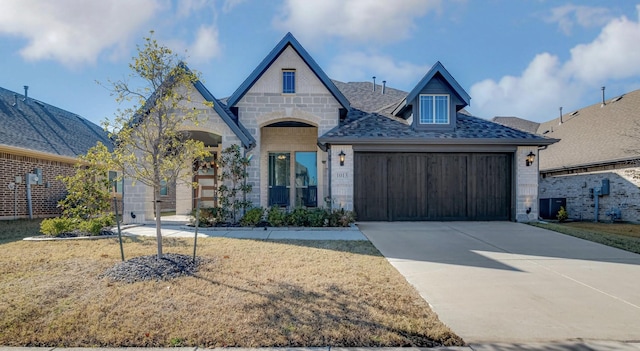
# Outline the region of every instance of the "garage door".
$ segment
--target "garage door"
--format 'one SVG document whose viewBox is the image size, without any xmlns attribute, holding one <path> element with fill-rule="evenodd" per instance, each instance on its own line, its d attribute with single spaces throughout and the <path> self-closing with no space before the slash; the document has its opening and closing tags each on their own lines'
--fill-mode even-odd
<svg viewBox="0 0 640 351">
<path fill-rule="evenodd" d="M 512 161 L 513 155 L 509 153 L 378 153 L 356 152 L 354 162 L 354 207 L 359 220 L 367 221 L 376 220 L 394 221 L 409 220 L 509 220 L 511 208 Z"/>
</svg>

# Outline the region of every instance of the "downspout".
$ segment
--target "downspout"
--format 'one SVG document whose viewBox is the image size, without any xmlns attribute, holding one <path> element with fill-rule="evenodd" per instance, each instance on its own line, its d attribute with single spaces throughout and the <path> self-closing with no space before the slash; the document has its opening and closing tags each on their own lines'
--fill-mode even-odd
<svg viewBox="0 0 640 351">
<path fill-rule="evenodd" d="M 599 197 L 601 190 L 600 188 L 594 188 L 595 206 L 595 214 L 594 218 L 595 218 L 594 222 L 598 223 L 599 205 Z"/>
<path fill-rule="evenodd" d="M 33 219 L 32 203 L 31 184 L 31 174 L 27 173 L 26 176 L 26 189 L 27 201 L 28 207 L 29 219 Z"/>
<path fill-rule="evenodd" d="M 327 158 L 328 166 L 328 197 L 330 201 L 329 202 L 329 209 L 332 209 L 332 205 L 333 201 L 332 196 L 332 186 L 331 179 L 332 181 L 331 173 L 332 175 L 331 168 L 332 170 L 331 155 L 331 148 L 328 148 L 328 160 Z"/>
</svg>

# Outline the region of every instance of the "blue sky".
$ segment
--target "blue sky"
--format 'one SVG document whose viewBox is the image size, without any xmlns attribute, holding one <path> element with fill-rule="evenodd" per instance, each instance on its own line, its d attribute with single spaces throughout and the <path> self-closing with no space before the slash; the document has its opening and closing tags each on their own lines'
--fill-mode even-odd
<svg viewBox="0 0 640 351">
<path fill-rule="evenodd" d="M 205 85 L 218 98 L 229 96 L 287 32 L 292 32 L 331 78 L 343 81 L 370 81 L 372 76 L 394 88 L 409 91 L 436 61 L 441 61 L 472 98 L 469 111 L 480 117 L 517 116 L 541 122 L 557 117 L 560 105 L 565 113 L 601 101 L 601 86 L 605 86 L 608 98 L 640 88 L 640 3 L 626 0 L 593 1 L 435 0 L 229 0 L 221 1 L 185 0 L 88 1 L 84 0 L 4 0 L 0 18 L 0 87 L 22 93 L 24 85 L 30 85 L 29 96 L 78 114 L 96 123 L 113 116 L 118 106 L 107 90 L 96 83 L 122 79 L 129 73 L 128 64 L 142 38 L 154 29 L 156 40 L 185 56 L 189 67 L 200 72 Z"/>
</svg>

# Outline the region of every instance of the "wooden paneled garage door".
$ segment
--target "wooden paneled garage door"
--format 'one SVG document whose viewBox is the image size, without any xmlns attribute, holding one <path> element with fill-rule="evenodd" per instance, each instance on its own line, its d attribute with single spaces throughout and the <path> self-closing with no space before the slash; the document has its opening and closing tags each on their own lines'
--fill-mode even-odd
<svg viewBox="0 0 640 351">
<path fill-rule="evenodd" d="M 359 220 L 387 220 L 391 221 L 412 220 L 509 220 L 511 208 L 512 164 L 512 154 L 506 153 L 378 153 L 356 152 L 354 170 L 354 207 Z"/>
</svg>

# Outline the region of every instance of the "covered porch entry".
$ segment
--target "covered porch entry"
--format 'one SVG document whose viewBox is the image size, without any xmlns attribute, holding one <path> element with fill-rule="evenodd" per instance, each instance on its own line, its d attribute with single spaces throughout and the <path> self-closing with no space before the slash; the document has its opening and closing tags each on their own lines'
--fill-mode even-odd
<svg viewBox="0 0 640 351">
<path fill-rule="evenodd" d="M 193 163 L 193 176 L 192 181 L 199 185 L 195 188 L 187 184 L 176 184 L 176 214 L 181 215 L 185 215 L 190 214 L 197 204 L 197 199 L 199 198 L 201 208 L 213 207 L 217 206 L 217 191 L 218 175 L 216 163 L 217 158 L 221 150 L 222 136 L 217 134 L 204 131 L 188 131 L 191 139 L 202 141 L 211 155 L 203 161 L 197 161 Z"/>
<path fill-rule="evenodd" d="M 323 183 L 323 178 L 325 174 L 322 151 L 317 147 L 317 138 L 318 128 L 307 123 L 294 121 L 284 121 L 270 124 L 261 128 L 261 178 L 263 182 L 261 188 L 261 205 L 267 207 L 275 206 L 282 207 L 315 207 L 322 206 L 321 197 Z"/>
</svg>

